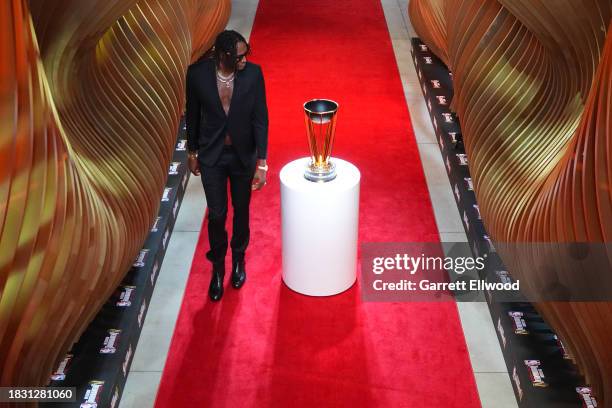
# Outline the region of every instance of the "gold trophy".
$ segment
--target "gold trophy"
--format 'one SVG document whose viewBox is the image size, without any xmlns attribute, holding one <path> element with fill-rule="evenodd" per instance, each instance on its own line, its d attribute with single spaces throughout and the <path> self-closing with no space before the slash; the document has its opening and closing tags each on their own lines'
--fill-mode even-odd
<svg viewBox="0 0 612 408">
<path fill-rule="evenodd" d="M 336 121 L 336 116 L 339 106 L 336 102 L 325 99 L 314 99 L 304 103 L 305 121 L 311 156 L 311 160 L 307 167 L 304 175 L 306 179 L 315 182 L 325 182 L 333 180 L 336 176 L 335 165 L 329 160 L 332 148 L 334 138 Z"/>
</svg>

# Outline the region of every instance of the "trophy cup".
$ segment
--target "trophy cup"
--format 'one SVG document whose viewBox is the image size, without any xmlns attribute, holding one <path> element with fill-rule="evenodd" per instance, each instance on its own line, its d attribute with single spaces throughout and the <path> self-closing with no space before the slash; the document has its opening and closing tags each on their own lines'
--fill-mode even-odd
<svg viewBox="0 0 612 408">
<path fill-rule="evenodd" d="M 311 160 L 306 168 L 304 176 L 307 180 L 315 182 L 327 182 L 333 180 L 336 176 L 335 165 L 329 159 L 333 143 L 336 123 L 336 116 L 339 105 L 333 101 L 325 99 L 314 99 L 304 103 L 305 121 L 311 156 Z"/>
</svg>

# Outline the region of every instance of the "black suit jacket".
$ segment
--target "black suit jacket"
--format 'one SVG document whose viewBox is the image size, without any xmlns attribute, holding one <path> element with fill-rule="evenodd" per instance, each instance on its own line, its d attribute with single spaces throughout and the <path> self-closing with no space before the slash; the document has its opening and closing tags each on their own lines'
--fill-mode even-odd
<svg viewBox="0 0 612 408">
<path fill-rule="evenodd" d="M 243 70 L 236 73 L 229 113 L 225 113 L 217 89 L 215 61 L 211 59 L 206 59 L 190 66 L 187 71 L 186 90 L 186 121 L 189 152 L 197 151 L 200 162 L 207 166 L 214 166 L 222 152 L 225 136 L 228 132 L 243 166 L 253 166 L 256 159 L 267 159 L 268 115 L 263 74 L 261 69 L 258 65 L 248 62 Z"/>
</svg>

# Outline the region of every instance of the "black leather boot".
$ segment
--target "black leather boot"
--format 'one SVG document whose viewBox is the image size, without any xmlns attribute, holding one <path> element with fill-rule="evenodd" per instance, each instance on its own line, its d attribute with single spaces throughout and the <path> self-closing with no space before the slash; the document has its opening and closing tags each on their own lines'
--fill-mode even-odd
<svg viewBox="0 0 612 408">
<path fill-rule="evenodd" d="M 234 261 L 232 265 L 232 269 L 231 280 L 232 286 L 236 289 L 240 289 L 244 284 L 246 280 L 246 275 L 245 264 L 244 260 L 240 261 Z"/>
<path fill-rule="evenodd" d="M 209 296 L 212 301 L 216 301 L 220 300 L 223 294 L 223 282 L 225 271 L 225 267 L 223 262 L 218 264 L 213 264 L 212 276 L 209 288 Z"/>
</svg>

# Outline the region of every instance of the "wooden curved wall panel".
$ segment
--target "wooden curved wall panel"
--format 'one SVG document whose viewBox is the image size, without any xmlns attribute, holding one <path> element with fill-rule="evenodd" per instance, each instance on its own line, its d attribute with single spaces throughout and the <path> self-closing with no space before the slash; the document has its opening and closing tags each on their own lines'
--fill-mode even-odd
<svg viewBox="0 0 612 408">
<path fill-rule="evenodd" d="M 492 237 L 498 242 L 608 242 L 612 240 L 612 100 L 612 35 L 608 35 L 612 13 L 612 1 L 608 0 L 444 0 L 444 6 L 440 6 L 440 0 L 411 0 L 409 10 L 415 29 L 434 51 L 446 44 L 446 49 L 439 51 L 453 73 L 455 92 L 453 106 L 461 120 L 465 146 L 470 162 L 470 169 L 483 220 Z M 612 303 L 570 303 L 548 302 L 535 305 L 564 340 L 596 393 L 601 406 L 612 407 Z M 537 281 L 538 277 L 512 270 L 522 282 Z"/>
<path fill-rule="evenodd" d="M 224 28 L 230 13 L 230 0 L 36 0 L 5 0 L 0 8 L 0 152 L 0 386 L 47 384 L 50 373 L 120 282 L 138 253 L 157 211 L 174 147 L 177 126 L 184 104 L 184 76 L 188 65 L 212 44 L 215 35 Z"/>
<path fill-rule="evenodd" d="M 426 2 L 420 1 L 410 1 L 408 5 L 412 23 L 421 38 L 444 63 L 448 65 L 448 48 L 446 24 L 445 14 L 446 0 L 430 0 Z"/>
</svg>

